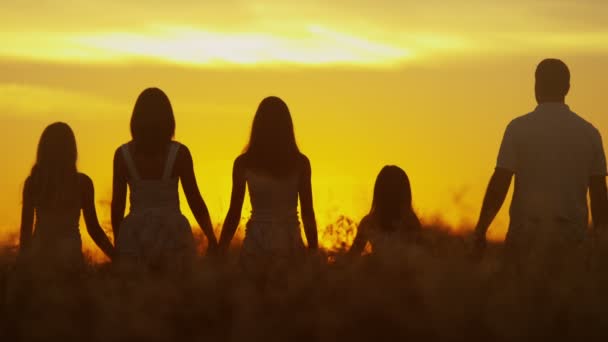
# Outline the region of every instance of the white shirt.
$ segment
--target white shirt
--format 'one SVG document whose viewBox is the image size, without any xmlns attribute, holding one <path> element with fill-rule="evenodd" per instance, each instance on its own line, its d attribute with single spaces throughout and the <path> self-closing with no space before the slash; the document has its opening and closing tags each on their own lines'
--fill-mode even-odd
<svg viewBox="0 0 608 342">
<path fill-rule="evenodd" d="M 497 168 L 503 168 L 515 172 L 515 189 L 510 211 L 511 224 L 510 231 L 520 226 L 528 226 L 528 222 L 562 222 L 583 234 L 588 222 L 587 194 L 590 177 L 596 175 L 603 176 L 607 174 L 606 161 L 600 134 L 595 127 L 571 111 L 568 106 L 562 103 L 545 103 L 539 105 L 533 112 L 515 119 L 507 126 L 501 146 L 497 162 Z"/>
</svg>

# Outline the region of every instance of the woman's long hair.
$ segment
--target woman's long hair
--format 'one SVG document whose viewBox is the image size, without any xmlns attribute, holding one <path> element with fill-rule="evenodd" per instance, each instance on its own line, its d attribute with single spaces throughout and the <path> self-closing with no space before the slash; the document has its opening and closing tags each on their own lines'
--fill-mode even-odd
<svg viewBox="0 0 608 342">
<path fill-rule="evenodd" d="M 76 139 L 72 130 L 68 125 L 62 122 L 57 122 L 46 127 L 42 134 L 38 145 L 36 162 L 32 168 L 29 180 L 30 195 L 33 199 L 35 205 L 52 208 L 56 208 L 68 206 L 77 203 L 79 196 L 78 188 L 77 153 Z"/>
<path fill-rule="evenodd" d="M 290 112 L 285 102 L 278 97 L 272 96 L 262 100 L 257 110 L 253 121 L 250 138 L 249 142 L 244 151 L 246 157 L 251 168 L 257 170 L 264 172 L 276 177 L 286 176 L 294 170 L 300 152 L 296 142 L 293 124 Z"/>
<path fill-rule="evenodd" d="M 373 214 L 382 230 L 389 231 L 396 230 L 399 225 L 404 223 L 409 228 L 413 228 L 420 225 L 412 206 L 412 198 L 410 182 L 408 177 L 404 170 L 396 166 L 389 165 L 384 167 L 378 175 L 375 183 L 373 200 L 370 214 Z"/>
<path fill-rule="evenodd" d="M 173 138 L 175 131 L 175 120 L 172 107 L 168 97 L 163 91 L 157 88 L 146 88 L 139 96 L 134 107 L 130 123 L 131 133 L 136 151 L 148 154 L 153 154 L 161 151 Z"/>
</svg>

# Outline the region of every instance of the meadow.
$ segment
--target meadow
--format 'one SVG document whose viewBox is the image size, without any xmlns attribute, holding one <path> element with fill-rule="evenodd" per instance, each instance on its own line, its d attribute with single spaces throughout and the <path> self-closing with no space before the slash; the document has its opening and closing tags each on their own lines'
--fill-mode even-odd
<svg viewBox="0 0 608 342">
<path fill-rule="evenodd" d="M 372 254 L 351 260 L 344 254 L 357 227 L 352 220 L 342 218 L 323 232 L 325 241 L 333 239 L 334 245 L 308 257 L 303 264 L 269 271 L 262 277 L 253 279 L 242 274 L 237 265 L 238 242 L 226 259 L 202 258 L 186 272 L 145 272 L 120 273 L 108 263 L 89 262 L 84 273 L 70 277 L 54 277 L 43 272 L 26 272 L 16 267 L 16 247 L 6 245 L 0 249 L 0 340 L 5 341 L 85 340 L 90 341 L 370 341 L 376 340 L 505 341 L 538 339 L 557 340 L 598 340 L 607 337 L 608 309 L 608 275 L 604 270 L 608 263 L 608 255 L 600 243 L 587 243 L 582 253 L 573 253 L 557 271 L 551 271 L 541 259 L 532 259 L 526 271 L 515 274 L 503 268 L 501 243 L 491 243 L 482 257 L 473 255 L 468 236 L 455 234 L 444 226 L 434 225 L 426 226 L 420 244 L 399 247 L 389 255 L 377 256 Z"/>
</svg>

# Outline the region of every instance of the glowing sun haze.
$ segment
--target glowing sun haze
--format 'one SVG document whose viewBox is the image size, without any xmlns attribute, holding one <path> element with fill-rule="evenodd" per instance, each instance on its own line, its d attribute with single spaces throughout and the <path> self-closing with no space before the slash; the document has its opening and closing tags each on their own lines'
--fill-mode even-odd
<svg viewBox="0 0 608 342">
<path fill-rule="evenodd" d="M 112 153 L 117 146 L 129 140 L 129 116 L 138 93 L 146 87 L 157 86 L 166 91 L 173 103 L 177 122 L 177 139 L 192 148 L 198 179 L 214 220 L 222 221 L 228 205 L 232 162 L 245 145 L 252 117 L 260 100 L 269 94 L 283 97 L 291 109 L 300 146 L 312 161 L 316 209 L 321 228 L 343 214 L 359 219 L 369 208 L 374 179 L 382 164 L 400 164 L 411 177 L 415 206 L 424 219 L 440 216 L 455 226 L 475 220 L 506 123 L 534 109 L 533 72 L 537 62 L 546 57 L 562 58 L 572 69 L 572 89 L 568 102 L 574 110 L 596 125 L 605 137 L 608 133 L 603 79 L 608 79 L 608 5 L 607 1 L 439 1 L 355 0 L 319 1 L 178 1 L 88 0 L 76 1 L 22 0 L 3 3 L 0 20 L 0 121 L 3 130 L 0 143 L 8 149 L 0 183 L 5 194 L 0 200 L 0 232 L 15 232 L 19 223 L 20 189 L 34 160 L 37 140 L 45 125 L 61 119 L 73 126 L 78 139 L 81 170 L 94 178 L 104 226 L 109 229 L 107 201 L 110 197 Z M 505 208 L 491 232 L 495 238 L 501 238 L 507 218 Z"/>
</svg>

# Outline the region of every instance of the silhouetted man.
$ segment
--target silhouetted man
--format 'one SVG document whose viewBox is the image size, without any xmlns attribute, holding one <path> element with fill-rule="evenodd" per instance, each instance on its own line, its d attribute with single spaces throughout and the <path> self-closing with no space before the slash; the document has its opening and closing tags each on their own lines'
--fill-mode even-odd
<svg viewBox="0 0 608 342">
<path fill-rule="evenodd" d="M 570 88 L 570 73 L 567 66 L 558 59 L 545 59 L 537 66 L 535 77 L 535 91 L 538 105 L 533 112 L 515 119 L 507 126 L 502 142 L 495 171 L 489 183 L 475 234 L 477 246 L 481 248 L 485 245 L 486 231 L 504 202 L 513 174 L 515 178 L 515 187 L 510 212 L 510 222 L 505 244 L 507 254 L 524 264 L 528 262 L 527 257 L 548 245 L 559 246 L 558 250 L 552 249 L 552 254 L 576 247 L 585 237 L 588 226 L 587 190 L 589 190 L 593 223 L 596 228 L 607 224 L 608 206 L 606 183 L 606 162 L 601 137 L 597 129 L 569 109 L 564 100 Z"/>
</svg>

